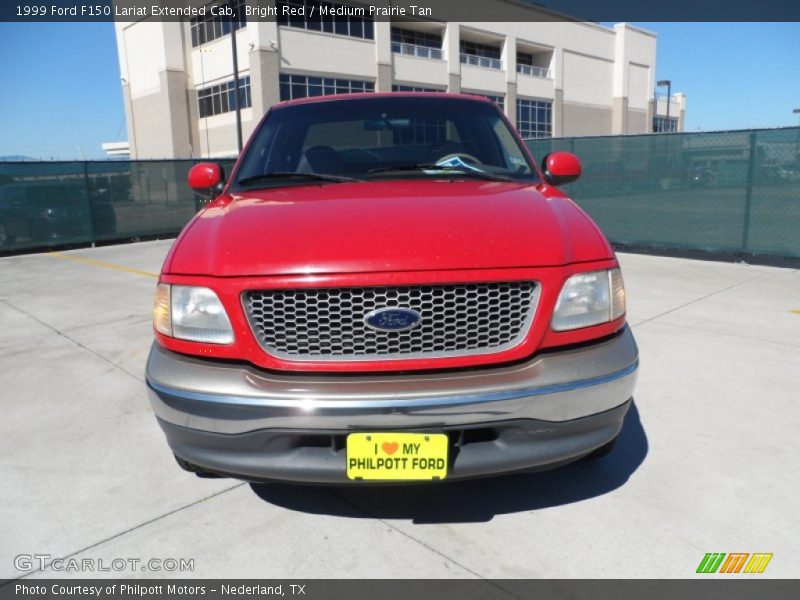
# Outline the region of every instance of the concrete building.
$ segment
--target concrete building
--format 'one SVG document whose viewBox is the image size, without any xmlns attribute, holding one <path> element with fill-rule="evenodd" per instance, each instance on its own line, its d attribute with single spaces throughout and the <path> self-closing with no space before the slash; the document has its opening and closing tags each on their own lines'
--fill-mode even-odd
<svg viewBox="0 0 800 600">
<path fill-rule="evenodd" d="M 627 24 L 605 27 L 594 23 L 567 21 L 558 15 L 511 0 L 519 17 L 512 22 L 381 21 L 356 16 L 336 17 L 328 21 L 299 16 L 268 21 L 247 20 L 241 3 L 238 21 L 231 23 L 210 16 L 179 22 L 116 22 L 116 30 L 131 158 L 216 157 L 237 154 L 231 28 L 235 28 L 244 139 L 273 103 L 302 96 L 364 91 L 432 90 L 474 93 L 490 97 L 500 105 L 525 138 L 649 133 L 657 129 L 682 131 L 686 99 L 679 93 L 670 98 L 670 122 L 665 124 L 666 100 L 655 100 L 656 34 Z M 276 0 L 299 8 L 305 0 Z M 484 0 L 507 6 L 509 0 Z"/>
</svg>

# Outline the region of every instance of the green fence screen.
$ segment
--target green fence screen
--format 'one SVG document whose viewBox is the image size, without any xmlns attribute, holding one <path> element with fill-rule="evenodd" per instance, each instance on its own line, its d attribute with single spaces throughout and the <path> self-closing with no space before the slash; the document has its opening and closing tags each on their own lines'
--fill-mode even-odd
<svg viewBox="0 0 800 600">
<path fill-rule="evenodd" d="M 194 194 L 186 184 L 189 168 L 198 161 L 182 160 L 152 161 L 0 162 L 0 253 L 75 244 L 82 244 L 160 235 L 173 235 L 181 229 L 206 199 Z M 228 173 L 234 161 L 228 159 L 219 161 Z"/>
<path fill-rule="evenodd" d="M 580 156 L 584 171 L 581 178 L 563 189 L 593 217 L 613 243 L 648 248 L 668 248 L 800 258 L 800 127 L 767 130 L 530 140 L 528 144 L 538 160 L 555 150 L 569 150 Z M 0 162 L 0 252 L 176 234 L 206 200 L 192 193 L 185 182 L 189 168 L 198 161 L 174 160 L 162 161 Z M 234 163 L 231 159 L 220 161 L 227 173 Z"/>
<path fill-rule="evenodd" d="M 583 167 L 581 179 L 563 188 L 600 226 L 612 243 L 649 248 L 689 249 L 725 253 L 759 254 L 786 257 L 800 257 L 800 127 L 763 130 L 530 140 L 528 144 L 538 161 L 551 151 L 565 150 L 580 156 Z"/>
</svg>

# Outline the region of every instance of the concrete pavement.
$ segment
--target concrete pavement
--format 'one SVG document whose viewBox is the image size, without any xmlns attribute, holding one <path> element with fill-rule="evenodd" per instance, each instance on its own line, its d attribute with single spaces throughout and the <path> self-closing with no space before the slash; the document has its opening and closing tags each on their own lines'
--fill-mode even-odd
<svg viewBox="0 0 800 600">
<path fill-rule="evenodd" d="M 0 259 L 0 507 L 0 577 L 78 576 L 82 574 L 16 570 L 13 557 L 24 554 L 100 559 L 108 566 L 114 558 L 194 559 L 194 571 L 165 573 L 134 570 L 98 573 L 111 576 L 284 577 L 692 577 L 705 552 L 774 552 L 765 576 L 800 576 L 798 433 L 800 429 L 800 311 L 800 277 L 798 270 L 620 254 L 629 300 L 629 318 L 641 350 L 641 369 L 635 401 L 617 448 L 605 458 L 543 473 L 429 487 L 375 488 L 326 488 L 252 485 L 232 480 L 198 479 L 177 468 L 147 403 L 142 372 L 151 340 L 150 313 L 155 279 L 170 240 Z"/>
</svg>

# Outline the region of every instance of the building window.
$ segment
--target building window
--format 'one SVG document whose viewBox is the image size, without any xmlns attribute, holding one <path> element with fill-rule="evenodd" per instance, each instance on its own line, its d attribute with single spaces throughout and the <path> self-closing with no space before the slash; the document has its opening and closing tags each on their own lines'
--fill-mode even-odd
<svg viewBox="0 0 800 600">
<path fill-rule="evenodd" d="M 472 95 L 480 96 L 485 98 L 497 104 L 501 111 L 504 111 L 504 96 L 496 95 L 490 95 L 479 93 L 475 93 Z"/>
<path fill-rule="evenodd" d="M 501 59 L 501 50 L 497 47 L 485 44 L 463 40 L 460 40 L 460 52 L 463 54 L 467 54 L 475 56 L 497 59 Z"/>
<path fill-rule="evenodd" d="M 237 20 L 233 20 L 223 16 L 212 16 L 209 12 L 208 6 L 206 16 L 193 18 L 190 21 L 192 47 L 196 47 L 231 33 L 231 29 L 238 29 L 242 28 L 246 25 L 245 12 L 245 0 L 237 0 L 231 3 Z"/>
<path fill-rule="evenodd" d="M 530 100 L 517 98 L 517 128 L 521 136 L 526 139 L 533 138 L 552 137 L 552 103 L 548 101 Z"/>
<path fill-rule="evenodd" d="M 210 86 L 198 90 L 198 100 L 199 114 L 200 118 L 216 115 L 235 110 L 236 108 L 236 97 L 235 82 L 232 80 L 223 83 Z M 239 88 L 240 108 L 247 108 L 251 106 L 250 80 L 249 75 L 239 78 Z"/>
<path fill-rule="evenodd" d="M 410 127 L 401 129 L 395 130 L 393 134 L 393 143 L 398 146 L 409 145 L 428 145 L 445 141 L 447 140 L 447 125 L 445 121 L 441 120 L 414 120 Z"/>
<path fill-rule="evenodd" d="M 528 76 L 541 78 L 546 79 L 551 79 L 549 69 L 533 65 L 521 64 L 517 64 L 517 72 Z"/>
<path fill-rule="evenodd" d="M 393 53 L 401 54 L 440 60 L 442 59 L 442 39 L 441 35 L 405 29 L 396 27 L 392 27 L 391 32 L 391 48 Z"/>
<path fill-rule="evenodd" d="M 671 117 L 668 120 L 666 117 L 658 116 L 653 118 L 653 133 L 674 133 L 678 131 L 678 119 Z"/>
<path fill-rule="evenodd" d="M 435 143 L 443 142 L 448 140 L 447 129 L 447 121 L 442 119 L 413 118 L 409 126 L 401 128 L 394 129 L 393 134 L 393 143 L 398 146 L 411 145 L 417 145 L 428 146 Z"/>
<path fill-rule="evenodd" d="M 391 27 L 391 41 L 399 43 L 426 47 L 440 49 L 442 48 L 442 36 L 438 34 L 423 32 L 395 27 Z"/>
<path fill-rule="evenodd" d="M 549 79 L 550 77 L 549 69 L 547 68 L 535 65 L 534 60 L 534 55 L 529 53 L 517 52 L 517 72 L 523 74 L 534 77 Z"/>
<path fill-rule="evenodd" d="M 460 40 L 460 62 L 466 64 L 496 69 L 502 69 L 501 50 L 497 47 L 470 41 Z"/>
<path fill-rule="evenodd" d="M 521 52 L 517 52 L 517 64 L 527 65 L 532 66 L 534 65 L 533 58 L 533 54 Z"/>
<path fill-rule="evenodd" d="M 317 2 L 310 0 L 278 0 L 276 4 L 278 9 L 278 14 L 276 20 L 278 25 L 366 39 L 374 40 L 374 22 L 372 18 L 368 17 L 365 8 L 325 2 Z M 296 9 L 303 8 L 305 15 L 282 15 L 284 5 Z"/>
<path fill-rule="evenodd" d="M 369 81 L 353 80 L 286 74 L 280 74 L 279 78 L 280 86 L 280 97 L 281 101 L 300 98 L 338 94 L 374 92 L 374 82 Z"/>
<path fill-rule="evenodd" d="M 392 84 L 392 92 L 440 92 L 444 91 L 443 89 L 431 88 L 415 86 Z"/>
</svg>

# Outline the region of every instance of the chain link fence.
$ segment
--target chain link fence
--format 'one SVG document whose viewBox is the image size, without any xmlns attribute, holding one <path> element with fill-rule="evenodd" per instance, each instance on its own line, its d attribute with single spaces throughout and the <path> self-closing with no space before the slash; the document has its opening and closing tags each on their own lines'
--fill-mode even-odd
<svg viewBox="0 0 800 600">
<path fill-rule="evenodd" d="M 697 250 L 721 253 L 800 257 L 800 127 L 766 130 L 529 140 L 528 144 L 538 161 L 551 151 L 566 150 L 578 154 L 585 170 L 578 181 L 563 189 L 593 217 L 614 244 L 634 247 Z M 190 191 L 186 182 L 189 168 L 198 161 L 184 160 L 149 161 L 25 162 L 0 162 L 0 253 L 69 245 L 175 235 L 206 200 Z M 234 160 L 219 160 L 228 173 Z"/>
<path fill-rule="evenodd" d="M 0 162 L 0 253 L 77 244 L 83 244 L 175 234 L 179 232 L 206 199 L 193 193 L 186 184 L 189 168 L 198 161 L 184 160 L 154 160 L 146 161 Z M 227 173 L 235 162 L 231 159 L 219 161 Z"/>
<path fill-rule="evenodd" d="M 528 145 L 538 161 L 550 152 L 560 150 L 573 152 L 580 157 L 583 167 L 581 179 L 563 188 L 597 223 L 613 244 L 638 247 L 711 251 L 715 253 L 800 257 L 800 127 L 782 129 L 528 140 Z"/>
</svg>

